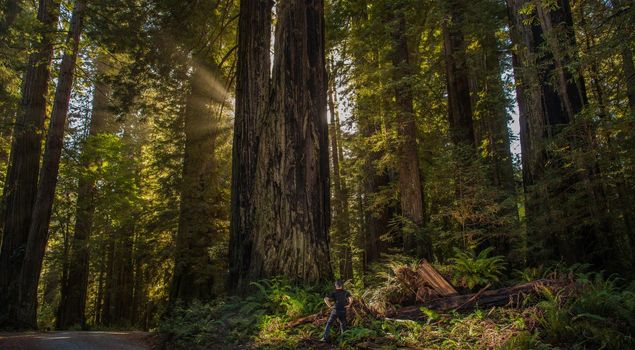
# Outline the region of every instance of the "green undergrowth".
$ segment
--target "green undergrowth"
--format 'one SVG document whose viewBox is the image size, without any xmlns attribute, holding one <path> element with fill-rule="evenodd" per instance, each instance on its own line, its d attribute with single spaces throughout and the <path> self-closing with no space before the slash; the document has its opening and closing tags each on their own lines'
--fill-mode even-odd
<svg viewBox="0 0 635 350">
<path fill-rule="evenodd" d="M 351 327 L 340 336 L 334 329 L 328 344 L 317 342 L 323 330 L 323 322 L 309 323 L 292 328 L 286 327 L 287 323 L 300 317 L 315 313 L 323 307 L 322 298 L 329 288 L 304 289 L 281 279 L 262 281 L 255 285 L 257 291 L 245 298 L 236 297 L 219 299 L 207 304 L 195 303 L 188 308 L 178 307 L 159 329 L 168 339 L 168 349 L 354 349 L 363 348 L 386 349 L 635 349 L 635 283 L 628 284 L 614 277 L 605 278 L 601 273 L 579 273 L 568 277 L 569 287 L 554 291 L 545 288 L 538 296 L 526 300 L 524 306 L 519 308 L 500 307 L 488 309 L 478 309 L 465 313 L 452 312 L 443 314 L 424 309 L 425 320 L 415 321 L 388 319 L 351 319 Z M 374 288 L 387 288 L 379 284 L 362 290 L 352 289 L 355 297 L 360 298 Z"/>
</svg>

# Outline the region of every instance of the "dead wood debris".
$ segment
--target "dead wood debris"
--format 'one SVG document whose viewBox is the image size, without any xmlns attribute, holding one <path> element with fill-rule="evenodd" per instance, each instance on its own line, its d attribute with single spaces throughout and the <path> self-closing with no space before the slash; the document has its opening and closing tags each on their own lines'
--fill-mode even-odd
<svg viewBox="0 0 635 350">
<path fill-rule="evenodd" d="M 489 284 L 476 293 L 464 294 L 459 294 L 453 286 L 435 269 L 424 259 L 415 270 L 404 265 L 394 270 L 396 277 L 414 297 L 416 304 L 391 311 L 384 315 L 379 314 L 367 305 L 364 301 L 356 298 L 347 312 L 348 319 L 353 320 L 353 324 L 365 324 L 377 319 L 388 317 L 394 320 L 421 320 L 426 317 L 421 310 L 423 308 L 439 312 L 446 312 L 452 310 L 468 310 L 477 306 L 483 308 L 498 306 L 508 306 L 519 307 L 528 296 L 538 294 L 542 288 L 547 288 L 553 290 L 563 288 L 569 283 L 563 278 L 541 279 L 509 287 L 491 290 Z M 287 328 L 292 328 L 303 324 L 312 323 L 316 325 L 324 324 L 328 318 L 330 310 L 324 307 L 320 312 L 291 321 L 287 324 Z"/>
</svg>

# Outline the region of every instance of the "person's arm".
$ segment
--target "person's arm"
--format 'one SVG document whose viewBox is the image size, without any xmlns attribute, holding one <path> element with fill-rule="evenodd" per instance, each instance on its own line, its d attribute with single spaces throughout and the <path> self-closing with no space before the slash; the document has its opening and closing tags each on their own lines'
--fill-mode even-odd
<svg viewBox="0 0 635 350">
<path fill-rule="evenodd" d="M 353 298 L 351 294 L 349 293 L 348 293 L 347 297 L 348 305 L 347 303 L 346 308 L 350 308 L 351 307 L 353 302 Z"/>
<path fill-rule="evenodd" d="M 333 304 L 331 300 L 331 298 L 327 297 L 325 297 L 324 300 L 325 304 L 330 308 L 334 305 Z"/>
</svg>

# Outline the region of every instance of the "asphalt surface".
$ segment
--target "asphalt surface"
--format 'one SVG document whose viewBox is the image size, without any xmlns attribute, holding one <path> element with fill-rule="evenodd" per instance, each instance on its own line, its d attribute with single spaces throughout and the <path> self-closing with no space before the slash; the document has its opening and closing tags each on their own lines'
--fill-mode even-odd
<svg viewBox="0 0 635 350">
<path fill-rule="evenodd" d="M 19 333 L 0 333 L 0 350 L 145 350 L 150 349 L 145 343 L 148 334 L 143 332 L 91 331 L 70 331 L 68 332 L 41 332 Z"/>
</svg>

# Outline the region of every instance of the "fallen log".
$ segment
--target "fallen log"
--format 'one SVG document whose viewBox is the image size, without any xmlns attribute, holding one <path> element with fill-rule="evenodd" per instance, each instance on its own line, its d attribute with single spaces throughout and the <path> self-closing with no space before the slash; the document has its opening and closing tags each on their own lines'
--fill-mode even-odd
<svg viewBox="0 0 635 350">
<path fill-rule="evenodd" d="M 434 299 L 422 304 L 405 307 L 398 310 L 391 316 L 401 319 L 409 319 L 414 320 L 421 319 L 425 317 L 421 311 L 421 307 L 440 312 L 452 310 L 464 310 L 469 309 L 477 305 L 480 307 L 505 306 L 509 304 L 519 305 L 527 295 L 536 294 L 540 286 L 553 287 L 563 284 L 560 280 L 537 280 L 531 282 L 500 289 L 492 290 L 482 290 L 477 293 L 462 295 L 458 295 Z"/>
</svg>

